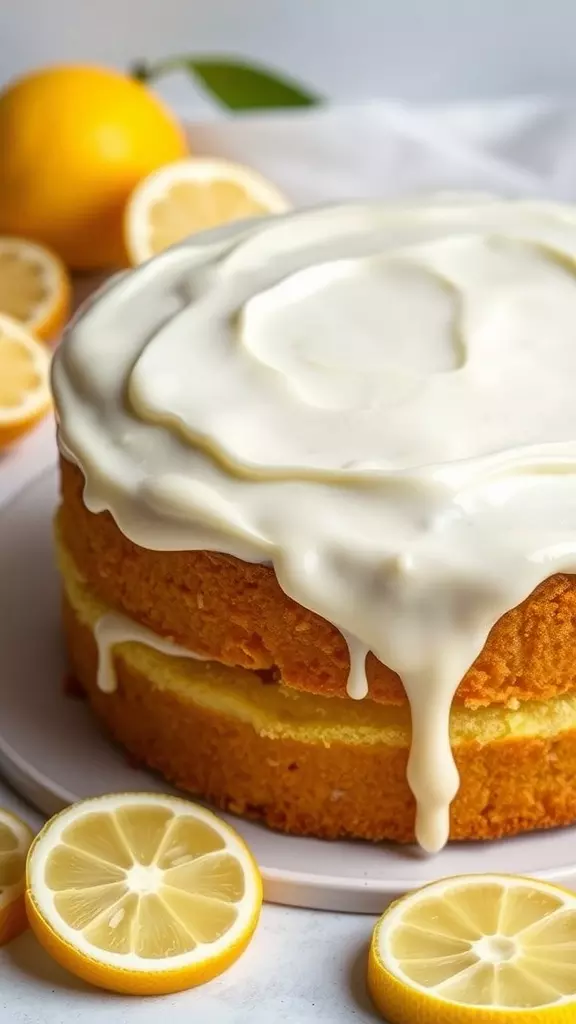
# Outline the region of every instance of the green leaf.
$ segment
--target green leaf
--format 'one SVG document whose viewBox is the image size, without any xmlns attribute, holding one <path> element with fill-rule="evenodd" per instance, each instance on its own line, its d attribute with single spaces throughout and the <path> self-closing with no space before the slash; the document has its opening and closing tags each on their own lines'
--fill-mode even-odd
<svg viewBox="0 0 576 1024">
<path fill-rule="evenodd" d="M 149 81 L 169 71 L 185 70 L 198 78 L 207 89 L 228 109 L 238 111 L 301 107 L 311 107 L 321 102 L 320 98 L 296 83 L 266 69 L 253 66 L 245 62 L 212 58 L 179 56 L 151 65 L 140 63 L 134 67 L 133 73 L 140 81 Z"/>
<path fill-rule="evenodd" d="M 245 63 L 205 59 L 190 60 L 190 67 L 203 83 L 224 105 L 233 110 L 268 109 L 312 106 L 319 102 L 318 98 L 294 83 L 266 70 L 253 67 Z"/>
</svg>

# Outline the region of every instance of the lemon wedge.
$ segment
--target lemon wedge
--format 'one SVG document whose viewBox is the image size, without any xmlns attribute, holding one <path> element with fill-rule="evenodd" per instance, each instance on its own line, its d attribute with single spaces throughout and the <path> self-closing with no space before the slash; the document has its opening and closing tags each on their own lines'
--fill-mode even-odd
<svg viewBox="0 0 576 1024">
<path fill-rule="evenodd" d="M 368 985 L 375 1003 L 390 1024 L 503 1024 L 565 1024 L 576 1020 L 576 895 L 544 881 L 505 875 L 473 875 L 443 879 L 407 896 L 392 905 L 379 920 L 374 931 L 369 958 Z"/>
<path fill-rule="evenodd" d="M 0 447 L 12 442 L 30 430 L 52 405 L 49 381 L 50 355 L 47 349 L 24 327 L 12 318 L 0 314 Z"/>
<path fill-rule="evenodd" d="M 33 833 L 26 824 L 6 810 L 0 809 L 0 947 L 19 935 L 27 927 L 24 894 L 26 856 L 33 838 Z"/>
<path fill-rule="evenodd" d="M 39 940 L 56 961 L 82 979 L 111 991 L 142 995 L 175 992 L 208 981 L 231 965 L 247 946 L 258 921 L 262 899 L 261 876 L 249 851 L 237 834 L 214 814 L 184 799 L 158 794 L 115 794 L 86 801 L 66 809 L 49 822 L 34 841 L 28 857 L 26 898 L 29 921 Z"/>
<path fill-rule="evenodd" d="M 126 207 L 124 223 L 125 246 L 132 264 L 137 265 L 192 234 L 238 220 L 286 211 L 289 204 L 279 190 L 260 174 L 249 168 L 226 160 L 191 157 L 168 165 L 149 176 L 135 188 Z"/>
<path fill-rule="evenodd" d="M 62 329 L 69 314 L 71 302 L 71 282 L 63 263 L 57 256 L 44 246 L 19 238 L 0 236 L 0 312 L 20 322 L 42 340 L 52 339 Z"/>
</svg>

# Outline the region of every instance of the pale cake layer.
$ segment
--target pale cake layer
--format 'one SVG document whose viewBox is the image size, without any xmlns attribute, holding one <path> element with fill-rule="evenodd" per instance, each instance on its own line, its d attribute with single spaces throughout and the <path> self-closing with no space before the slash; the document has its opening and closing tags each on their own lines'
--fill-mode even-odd
<svg viewBox="0 0 576 1024">
<path fill-rule="evenodd" d="M 107 512 L 95 516 L 86 509 L 82 496 L 84 480 L 80 470 L 65 460 L 61 461 L 63 503 L 58 517 L 62 535 L 81 573 L 104 601 L 158 633 L 198 653 L 228 665 L 261 670 L 277 669 L 287 687 L 322 695 L 345 696 L 349 665 L 347 646 L 337 628 L 293 601 L 282 591 L 271 568 L 211 552 L 162 552 L 140 548 L 123 535 Z M 491 704 L 515 707 L 518 702 L 576 694 L 576 576 L 557 575 L 541 584 L 527 600 L 503 616 L 490 632 L 484 648 L 463 679 L 456 694 L 456 703 L 473 708 Z M 406 698 L 399 677 L 369 654 L 367 668 L 371 698 L 378 703 L 406 704 Z"/>
<path fill-rule="evenodd" d="M 404 709 L 363 702 L 318 697 L 264 681 L 252 671 L 167 656 L 141 644 L 127 643 L 114 648 L 118 691 L 105 695 L 96 686 L 97 652 L 93 634 L 94 623 L 110 609 L 80 577 L 69 552 L 60 547 L 59 558 L 65 586 L 64 619 L 71 669 L 112 734 L 138 759 L 163 773 L 171 782 L 235 812 L 263 819 L 271 826 L 298 834 L 410 841 L 413 837 L 414 802 L 405 777 L 410 738 L 409 718 Z M 452 806 L 451 838 L 493 838 L 530 829 L 566 824 L 576 820 L 576 696 L 524 703 L 518 711 L 494 707 L 473 711 L 460 707 L 451 712 L 451 735 L 462 788 Z"/>
</svg>

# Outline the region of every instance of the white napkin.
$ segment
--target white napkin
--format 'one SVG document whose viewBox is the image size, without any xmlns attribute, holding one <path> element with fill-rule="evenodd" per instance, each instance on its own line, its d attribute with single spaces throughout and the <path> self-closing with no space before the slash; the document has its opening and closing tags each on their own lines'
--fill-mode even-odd
<svg viewBox="0 0 576 1024">
<path fill-rule="evenodd" d="M 188 126 L 193 152 L 227 157 L 252 165 L 284 189 L 295 205 L 359 197 L 390 197 L 440 189 L 472 189 L 502 194 L 576 199 L 576 106 L 531 98 L 482 104 L 457 104 L 439 107 L 414 106 L 388 101 L 267 116 L 248 116 Z"/>
</svg>

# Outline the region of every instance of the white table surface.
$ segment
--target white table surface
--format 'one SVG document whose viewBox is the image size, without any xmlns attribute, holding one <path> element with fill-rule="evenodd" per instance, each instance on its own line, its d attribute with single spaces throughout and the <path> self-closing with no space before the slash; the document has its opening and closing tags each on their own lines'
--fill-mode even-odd
<svg viewBox="0 0 576 1024">
<path fill-rule="evenodd" d="M 29 932 L 0 950 L 0 1021 L 4 1024 L 110 1024 L 155 1024 L 161 1015 L 168 1014 L 171 1024 L 190 1024 L 191 1019 L 202 1024 L 308 1024 L 314 1022 L 362 1024 L 379 1020 L 371 1005 L 365 989 L 367 946 L 374 920 L 370 917 L 293 909 L 266 905 L 254 941 L 239 962 L 221 977 L 203 987 L 177 996 L 144 1000 L 115 996 L 91 989 L 52 963 Z M 55 457 L 52 425 L 47 421 L 28 439 L 0 459 L 0 506 Z M 15 795 L 0 779 L 0 804 L 19 814 L 37 828 L 43 819 Z"/>
</svg>

